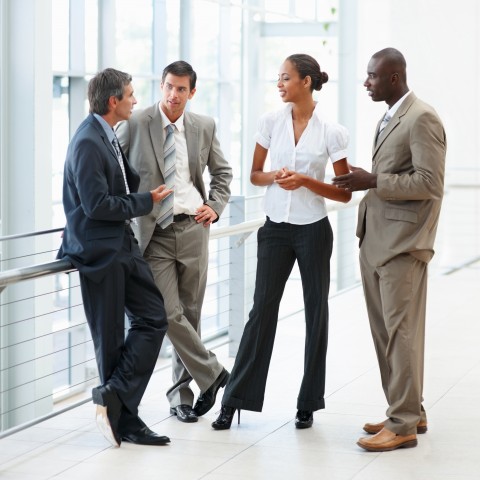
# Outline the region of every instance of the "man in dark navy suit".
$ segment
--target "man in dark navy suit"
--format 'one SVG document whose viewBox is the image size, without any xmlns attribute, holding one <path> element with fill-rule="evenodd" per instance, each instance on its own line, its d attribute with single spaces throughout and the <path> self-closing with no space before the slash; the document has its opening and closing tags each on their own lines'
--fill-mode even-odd
<svg viewBox="0 0 480 480">
<path fill-rule="evenodd" d="M 105 69 L 90 80 L 88 87 L 90 114 L 81 124 L 71 140 L 67 153 L 64 171 L 63 202 L 66 218 L 62 245 L 56 258 L 67 258 L 78 269 L 85 312 L 94 344 L 101 386 L 92 389 L 92 398 L 97 407 L 97 423 L 104 436 L 115 446 L 120 446 L 122 440 L 145 445 L 163 445 L 171 441 L 168 437 L 156 435 L 138 416 L 138 407 L 154 368 L 167 327 L 163 298 L 155 284 L 150 268 L 142 256 L 130 225 L 132 219 L 149 213 L 155 205 L 173 192 L 163 185 L 144 193 L 137 193 L 140 177 L 129 164 L 118 145 L 113 128 L 119 121 L 128 119 L 136 102 L 129 74 L 112 69 Z M 126 337 L 124 330 L 125 312 L 130 320 L 130 328 Z"/>
</svg>

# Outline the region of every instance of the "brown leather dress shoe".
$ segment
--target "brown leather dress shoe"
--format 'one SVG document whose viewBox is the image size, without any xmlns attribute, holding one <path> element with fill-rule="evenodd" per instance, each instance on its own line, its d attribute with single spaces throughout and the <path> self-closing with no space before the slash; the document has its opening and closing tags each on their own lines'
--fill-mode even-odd
<svg viewBox="0 0 480 480">
<path fill-rule="evenodd" d="M 417 446 L 417 441 L 416 434 L 406 435 L 402 435 L 396 434 L 385 428 L 383 428 L 380 432 L 371 437 L 360 438 L 356 444 L 367 451 L 378 452 L 391 451 L 400 448 L 409 448 Z"/>
<path fill-rule="evenodd" d="M 376 434 L 380 432 L 384 427 L 386 422 L 386 420 L 383 421 L 379 423 L 366 423 L 363 427 L 363 429 L 366 433 L 371 434 Z M 420 420 L 417 425 L 417 434 L 422 434 L 426 433 L 428 429 L 427 422 L 424 420 Z"/>
</svg>

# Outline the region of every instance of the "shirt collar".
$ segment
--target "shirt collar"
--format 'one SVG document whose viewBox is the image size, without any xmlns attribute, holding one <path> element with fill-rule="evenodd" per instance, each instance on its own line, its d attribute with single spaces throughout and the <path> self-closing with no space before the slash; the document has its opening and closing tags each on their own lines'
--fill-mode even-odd
<svg viewBox="0 0 480 480">
<path fill-rule="evenodd" d="M 403 102 L 406 98 L 411 92 L 412 91 L 408 91 L 405 95 L 398 100 L 387 112 L 390 118 L 392 118 Z"/>
<path fill-rule="evenodd" d="M 104 118 L 96 113 L 93 113 L 93 115 L 98 121 L 101 125 L 105 132 L 110 143 L 114 140 L 115 136 L 114 130 L 112 128 L 104 119 Z"/>
<path fill-rule="evenodd" d="M 178 118 L 176 122 L 171 122 L 162 110 L 160 104 L 160 102 L 158 106 L 161 115 L 163 128 L 164 128 L 170 124 L 174 124 L 178 131 L 183 131 L 184 129 L 184 113 Z"/>
<path fill-rule="evenodd" d="M 322 119 L 321 110 L 319 103 L 320 102 L 315 102 L 315 107 L 311 118 L 316 117 L 319 119 Z M 289 102 L 286 106 L 284 112 L 286 116 L 291 116 L 293 108 L 293 103 Z"/>
</svg>

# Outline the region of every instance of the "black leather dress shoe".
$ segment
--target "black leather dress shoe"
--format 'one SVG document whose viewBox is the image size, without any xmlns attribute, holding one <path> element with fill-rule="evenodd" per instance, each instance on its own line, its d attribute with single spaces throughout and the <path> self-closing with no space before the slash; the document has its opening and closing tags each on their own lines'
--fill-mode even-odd
<svg viewBox="0 0 480 480">
<path fill-rule="evenodd" d="M 309 428 L 313 425 L 313 413 L 312 411 L 304 410 L 298 410 L 296 415 L 295 424 L 296 428 L 300 429 Z"/>
<path fill-rule="evenodd" d="M 169 444 L 171 439 L 165 436 L 160 436 L 146 426 L 135 432 L 127 433 L 122 435 L 122 440 L 135 444 L 142 445 L 148 445 L 159 446 Z"/>
<path fill-rule="evenodd" d="M 92 402 L 97 405 L 96 422 L 99 429 L 108 441 L 114 446 L 119 447 L 121 443 L 121 437 L 118 431 L 118 425 L 121 412 L 122 404 L 114 390 L 108 385 L 104 385 L 92 389 Z"/>
<path fill-rule="evenodd" d="M 228 380 L 229 376 L 229 372 L 224 368 L 213 384 L 204 392 L 200 394 L 194 407 L 193 410 L 197 416 L 201 416 L 205 414 L 214 406 L 216 399 L 217 394 L 219 389 L 225 386 Z"/>
<path fill-rule="evenodd" d="M 177 419 L 183 422 L 188 423 L 193 423 L 198 421 L 198 418 L 190 405 L 182 404 L 175 407 L 170 408 L 170 413 L 177 416 Z"/>
</svg>

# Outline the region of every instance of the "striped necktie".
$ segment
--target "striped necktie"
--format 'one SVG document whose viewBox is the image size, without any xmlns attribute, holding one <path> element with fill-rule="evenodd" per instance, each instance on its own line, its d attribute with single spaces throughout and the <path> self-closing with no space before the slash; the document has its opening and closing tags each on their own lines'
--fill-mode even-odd
<svg viewBox="0 0 480 480">
<path fill-rule="evenodd" d="M 125 186 L 127 194 L 131 193 L 130 192 L 126 175 L 126 172 L 120 147 L 116 135 L 112 141 L 112 144 L 116 153 L 118 162 L 122 171 L 123 176 L 125 184 Z"/>
<path fill-rule="evenodd" d="M 166 187 L 170 189 L 174 187 L 175 181 L 175 165 L 176 157 L 174 135 L 174 124 L 169 124 L 166 128 L 166 136 L 164 144 L 164 180 Z M 174 194 L 172 193 L 162 201 L 159 215 L 156 222 L 160 227 L 164 229 L 173 222 L 173 214 Z"/>
</svg>

